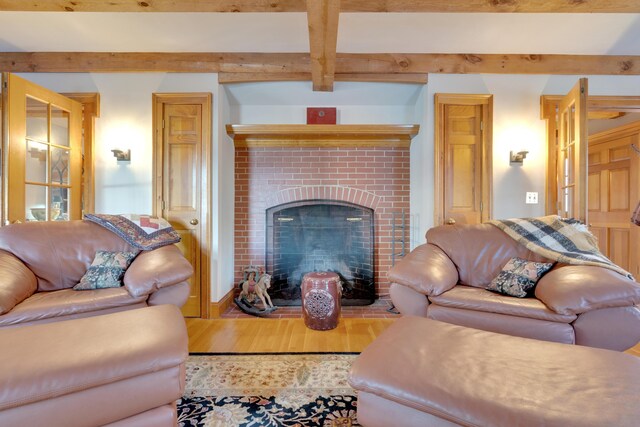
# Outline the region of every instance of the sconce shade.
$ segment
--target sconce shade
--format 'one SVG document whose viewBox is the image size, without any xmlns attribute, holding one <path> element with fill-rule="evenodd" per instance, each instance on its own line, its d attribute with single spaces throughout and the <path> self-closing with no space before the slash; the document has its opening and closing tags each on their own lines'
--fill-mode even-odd
<svg viewBox="0 0 640 427">
<path fill-rule="evenodd" d="M 111 150 L 113 154 L 116 158 L 118 162 L 121 161 L 130 161 L 131 159 L 131 154 L 130 149 L 125 151 L 117 149 L 112 149 L 114 150 Z"/>
<path fill-rule="evenodd" d="M 510 163 L 513 164 L 522 164 L 528 153 L 528 151 L 524 151 L 524 150 L 518 152 L 510 151 Z"/>
</svg>

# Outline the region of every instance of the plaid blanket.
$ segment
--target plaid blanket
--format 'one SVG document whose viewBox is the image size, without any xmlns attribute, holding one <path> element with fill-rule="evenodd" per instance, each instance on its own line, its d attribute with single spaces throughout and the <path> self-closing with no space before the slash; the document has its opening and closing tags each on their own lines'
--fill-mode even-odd
<svg viewBox="0 0 640 427">
<path fill-rule="evenodd" d="M 599 251 L 596 238 L 590 233 L 585 225 L 574 219 L 562 219 L 556 215 L 534 218 L 522 218 L 503 220 L 494 220 L 488 221 L 502 230 L 508 235 L 533 252 L 549 259 L 564 263 L 578 265 L 589 265 L 603 267 L 617 272 L 633 280 L 633 276 L 628 272 L 612 262 Z"/>
</svg>

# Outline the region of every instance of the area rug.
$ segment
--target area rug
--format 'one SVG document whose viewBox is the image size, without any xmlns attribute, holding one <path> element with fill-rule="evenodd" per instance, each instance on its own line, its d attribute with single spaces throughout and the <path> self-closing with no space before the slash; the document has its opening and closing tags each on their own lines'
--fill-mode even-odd
<svg viewBox="0 0 640 427">
<path fill-rule="evenodd" d="M 359 426 L 356 417 L 356 392 L 347 383 L 348 371 L 357 354 L 275 354 L 235 355 L 190 355 L 186 364 L 186 388 L 184 396 L 178 402 L 178 420 L 180 426 L 189 427 L 315 427 L 342 427 Z"/>
</svg>

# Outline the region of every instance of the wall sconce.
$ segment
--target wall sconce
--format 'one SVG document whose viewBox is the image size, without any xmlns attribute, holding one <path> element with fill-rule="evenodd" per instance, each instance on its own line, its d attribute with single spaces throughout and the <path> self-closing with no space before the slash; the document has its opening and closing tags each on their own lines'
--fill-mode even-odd
<svg viewBox="0 0 640 427">
<path fill-rule="evenodd" d="M 130 149 L 129 149 L 125 151 L 117 149 L 110 150 L 116 158 L 118 162 L 123 161 L 130 161 L 131 159 L 131 153 Z"/>
<path fill-rule="evenodd" d="M 528 153 L 529 152 L 524 150 L 518 152 L 510 151 L 510 164 L 522 164 Z"/>
</svg>

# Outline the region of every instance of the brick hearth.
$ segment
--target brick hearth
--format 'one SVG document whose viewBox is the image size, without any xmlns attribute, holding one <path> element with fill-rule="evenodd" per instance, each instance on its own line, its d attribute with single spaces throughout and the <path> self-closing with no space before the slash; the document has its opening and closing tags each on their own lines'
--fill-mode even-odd
<svg viewBox="0 0 640 427">
<path fill-rule="evenodd" d="M 374 250 L 376 293 L 380 298 L 387 299 L 389 286 L 386 276 L 392 262 L 392 212 L 404 212 L 408 224 L 409 217 L 409 147 L 360 147 L 356 148 L 336 147 L 236 147 L 235 170 L 235 283 L 241 282 L 244 267 L 250 265 L 265 266 L 265 212 L 268 208 L 289 202 L 324 199 L 350 202 L 373 209 L 375 226 L 375 246 Z M 408 229 L 404 229 L 405 240 L 408 240 Z"/>
</svg>

